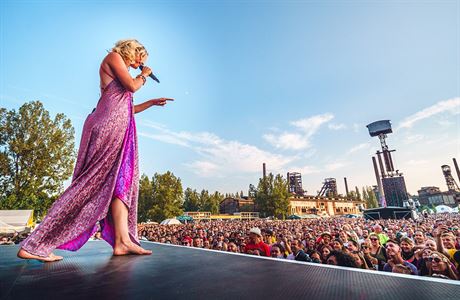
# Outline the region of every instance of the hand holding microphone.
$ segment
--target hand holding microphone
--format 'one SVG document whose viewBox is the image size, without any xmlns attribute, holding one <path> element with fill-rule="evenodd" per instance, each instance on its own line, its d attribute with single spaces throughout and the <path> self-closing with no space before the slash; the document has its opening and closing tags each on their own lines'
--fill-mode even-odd
<svg viewBox="0 0 460 300">
<path fill-rule="evenodd" d="M 153 74 L 150 68 L 141 64 L 140 66 L 139 64 L 140 71 L 141 69 L 141 74 L 144 76 L 148 76 L 157 82 L 160 83 L 160 82 L 157 77 Z"/>
</svg>

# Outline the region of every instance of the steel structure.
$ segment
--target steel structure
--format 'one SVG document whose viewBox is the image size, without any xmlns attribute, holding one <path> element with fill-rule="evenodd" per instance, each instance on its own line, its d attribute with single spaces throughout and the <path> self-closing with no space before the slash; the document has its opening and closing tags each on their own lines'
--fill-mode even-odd
<svg viewBox="0 0 460 300">
<path fill-rule="evenodd" d="M 289 172 L 291 173 L 287 173 L 288 187 L 288 191 L 292 194 L 302 196 L 306 193 L 305 192 L 302 187 L 302 182 L 301 173 L 295 172 Z"/>
<path fill-rule="evenodd" d="M 387 134 L 393 133 L 391 126 L 390 120 L 380 120 L 367 125 L 370 137 L 378 137 L 380 141 L 381 151 L 380 150 L 376 152 L 376 158 L 372 157 L 373 164 L 377 182 L 379 199 L 379 204 L 381 207 L 392 206 L 397 206 L 402 207 L 404 202 L 408 200 L 408 196 L 403 175 L 397 170 L 395 168 L 391 154 L 394 150 L 390 150 L 386 142 Z"/>
<path fill-rule="evenodd" d="M 320 191 L 319 191 L 317 196 L 320 197 L 336 197 L 338 193 L 337 192 L 337 188 L 336 179 L 334 178 L 326 178 Z"/>
<path fill-rule="evenodd" d="M 453 158 L 454 167 L 456 171 L 459 182 L 460 180 L 460 170 L 456 160 L 456 158 Z"/>
<path fill-rule="evenodd" d="M 450 166 L 446 165 L 442 165 L 441 168 L 446 181 L 447 186 L 449 191 L 454 192 L 460 192 L 459 188 L 452 175 Z"/>
<path fill-rule="evenodd" d="M 344 180 L 345 190 L 346 192 L 345 197 L 348 197 L 349 193 L 348 185 L 347 180 L 346 176 L 345 178 L 344 176 Z"/>
</svg>

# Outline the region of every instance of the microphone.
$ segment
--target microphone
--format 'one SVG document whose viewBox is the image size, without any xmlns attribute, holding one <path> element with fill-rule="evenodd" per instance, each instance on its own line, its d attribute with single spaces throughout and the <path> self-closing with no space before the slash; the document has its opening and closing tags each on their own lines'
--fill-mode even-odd
<svg viewBox="0 0 460 300">
<path fill-rule="evenodd" d="M 152 73 L 150 73 L 149 77 L 153 79 L 155 81 L 159 83 L 160 83 L 160 82 L 156 76 Z M 144 66 L 142 64 L 140 65 L 139 66 L 140 70 L 142 71 Z"/>
</svg>

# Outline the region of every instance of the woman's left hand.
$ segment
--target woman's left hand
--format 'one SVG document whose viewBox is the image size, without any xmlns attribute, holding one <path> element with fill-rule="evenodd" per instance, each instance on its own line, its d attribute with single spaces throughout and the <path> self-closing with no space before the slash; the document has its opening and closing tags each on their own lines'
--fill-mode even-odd
<svg viewBox="0 0 460 300">
<path fill-rule="evenodd" d="M 160 106 L 164 106 L 166 103 L 166 101 L 172 101 L 175 99 L 169 98 L 159 98 L 155 99 L 148 100 L 150 101 L 152 105 Z"/>
</svg>

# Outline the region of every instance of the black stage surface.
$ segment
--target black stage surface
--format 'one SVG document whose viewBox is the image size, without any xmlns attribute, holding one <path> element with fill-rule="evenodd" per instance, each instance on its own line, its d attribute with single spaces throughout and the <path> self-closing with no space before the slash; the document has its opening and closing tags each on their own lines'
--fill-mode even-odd
<svg viewBox="0 0 460 300">
<path fill-rule="evenodd" d="M 90 241 L 79 252 L 55 251 L 66 258 L 60 262 L 44 263 L 33 260 L 27 261 L 16 258 L 17 246 L 0 246 L 0 299 L 7 299 L 192 299 L 351 299 L 460 299 L 460 282 L 444 280 L 437 280 L 399 275 L 384 275 L 370 271 L 360 271 L 312 264 L 285 262 L 277 260 L 250 256 L 228 254 L 221 252 L 143 242 L 143 247 L 154 250 L 152 256 L 134 256 L 112 257 L 110 246 L 103 241 Z"/>
</svg>

